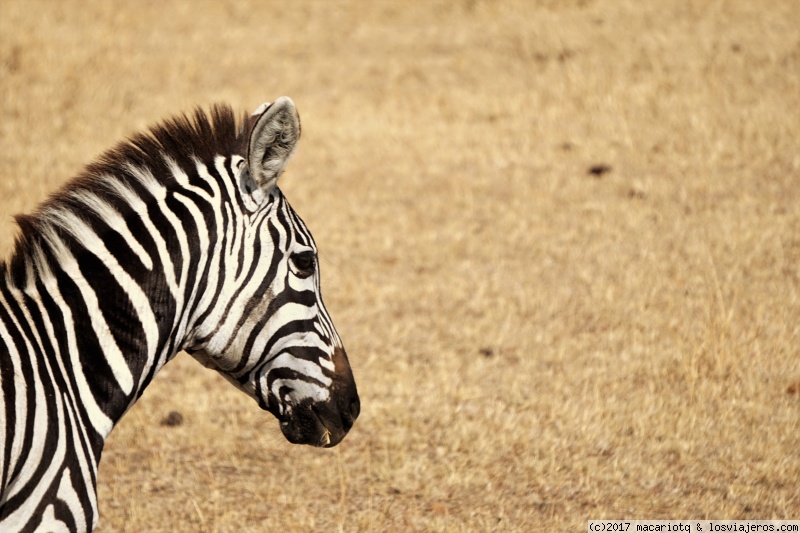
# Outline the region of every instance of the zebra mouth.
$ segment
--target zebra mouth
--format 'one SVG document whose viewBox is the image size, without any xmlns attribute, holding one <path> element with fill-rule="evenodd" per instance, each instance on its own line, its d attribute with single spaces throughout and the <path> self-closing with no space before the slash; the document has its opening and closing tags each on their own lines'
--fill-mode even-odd
<svg viewBox="0 0 800 533">
<path fill-rule="evenodd" d="M 279 418 L 281 430 L 288 441 L 294 444 L 304 444 L 319 447 L 330 448 L 341 442 L 349 429 L 344 427 L 340 417 L 329 411 L 325 405 L 301 405 L 291 411 L 290 415 Z"/>
</svg>

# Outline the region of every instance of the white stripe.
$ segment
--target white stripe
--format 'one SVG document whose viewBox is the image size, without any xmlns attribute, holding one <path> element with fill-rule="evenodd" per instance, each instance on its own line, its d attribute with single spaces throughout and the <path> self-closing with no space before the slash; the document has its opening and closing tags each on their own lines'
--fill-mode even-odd
<svg viewBox="0 0 800 533">
<path fill-rule="evenodd" d="M 202 162 L 195 157 L 194 161 L 198 176 L 213 190 L 210 196 L 203 188 L 191 186 L 188 175 L 169 157 L 165 155 L 165 161 L 178 182 L 183 186 L 199 195 L 206 201 L 213 214 L 214 222 L 217 232 L 213 250 L 210 249 L 209 233 L 201 208 L 182 195 L 175 194 L 175 198 L 183 204 L 191 212 L 197 223 L 200 246 L 200 257 L 197 267 L 198 275 L 205 270 L 207 261 L 212 261 L 208 268 L 209 276 L 202 294 L 197 294 L 198 283 L 195 283 L 191 293 L 184 304 L 183 309 L 191 309 L 198 298 L 200 299 L 192 316 L 184 314 L 178 328 L 179 338 L 183 338 L 190 322 L 194 324 L 196 317 L 203 314 L 211 307 L 219 303 L 215 299 L 219 278 L 222 246 L 225 241 L 224 232 L 228 229 L 223 226 L 222 204 L 222 196 L 218 180 L 213 177 Z M 228 205 L 226 205 L 228 220 L 235 221 Z M 191 344 L 192 340 L 187 338 L 183 346 Z M 223 165 L 219 172 L 227 172 Z M 230 247 L 226 256 L 231 258 Z"/>
<path fill-rule="evenodd" d="M 153 266 L 152 259 L 142 246 L 138 240 L 131 232 L 121 214 L 112 206 L 90 191 L 81 190 L 80 194 L 73 192 L 72 197 L 93 211 L 107 224 L 114 230 L 119 233 L 125 242 L 144 265 L 147 270 L 152 270 Z"/>
<path fill-rule="evenodd" d="M 293 289 L 298 292 L 307 291 L 315 291 L 316 287 L 314 281 L 316 274 L 302 278 L 293 273 L 290 273 L 289 278 L 289 286 Z"/>
<path fill-rule="evenodd" d="M 127 295 L 142 325 L 142 329 L 145 335 L 147 360 L 142 372 L 142 376 L 146 375 L 152 365 L 157 346 L 159 333 L 157 320 L 150 305 L 148 297 L 137 283 L 124 269 L 106 247 L 101 238 L 74 213 L 66 211 L 59 211 L 54 218 L 61 225 L 63 229 L 73 234 L 85 248 L 104 263 L 121 288 Z M 89 308 L 90 314 L 95 310 L 100 311 L 99 306 Z M 126 361 L 125 368 L 130 373 L 129 366 Z M 124 391 L 129 394 L 130 389 Z"/>
<path fill-rule="evenodd" d="M 14 386 L 14 409 L 16 416 L 12 443 L 7 442 L 4 435 L 3 441 L 6 446 L 11 445 L 11 450 L 9 464 L 4 466 L 13 471 L 12 465 L 16 465 L 21 453 L 23 439 L 25 434 L 26 426 L 29 421 L 27 414 L 28 407 L 27 402 L 27 383 L 21 379 L 15 379 Z M 21 360 L 10 335 L 4 324 L 0 322 L 0 336 L 5 344 L 16 376 L 22 376 Z M 16 330 L 22 335 L 19 326 L 6 301 L 2 292 L 0 292 L 0 305 L 6 309 Z M 27 350 L 30 354 L 30 345 L 25 338 Z M 10 280 L 6 278 L 6 284 L 10 285 Z M 0 481 L 6 480 L 4 476 Z"/>
<path fill-rule="evenodd" d="M 209 323 L 203 325 L 210 329 L 217 328 L 213 338 L 208 341 L 206 351 L 211 354 L 223 354 L 227 346 L 232 343 L 237 331 L 238 322 L 244 310 L 254 297 L 255 292 L 262 284 L 269 270 L 270 261 L 261 260 L 256 263 L 256 269 L 247 285 L 241 288 L 235 300 L 230 303 L 230 310 L 226 316 L 220 316 L 225 307 L 221 302 L 216 302 L 218 312 L 209 317 Z M 224 285 L 221 293 L 230 295 L 242 282 L 247 275 L 252 263 L 256 260 L 251 246 L 245 248 L 243 255 L 245 259 L 242 265 L 234 265 L 237 269 L 242 268 L 239 276 L 233 279 L 234 268 L 229 268 L 222 280 Z M 252 243 L 257 232 L 261 226 L 257 225 L 256 227 L 250 226 L 245 227 L 246 234 L 244 238 L 245 242 Z M 262 250 L 261 257 L 269 257 L 273 250 Z M 238 361 L 228 361 L 230 367 L 237 365 Z M 286 275 L 279 272 L 275 279 L 281 279 Z M 267 246 L 272 243 L 267 239 L 263 241 Z M 239 258 L 237 253 L 232 256 Z"/>
<path fill-rule="evenodd" d="M 17 410 L 18 415 L 24 413 L 24 417 L 32 424 L 33 431 L 32 440 L 34 446 L 42 446 L 48 429 L 48 414 L 44 391 L 40 382 L 36 378 L 32 384 L 25 383 L 33 386 L 35 399 L 33 407 L 33 416 L 31 417 L 25 403 L 25 411 Z M 11 498 L 29 482 L 35 470 L 35 465 L 29 465 L 40 458 L 35 454 L 29 454 L 21 469 L 19 477 L 15 481 L 14 485 L 7 488 L 6 498 Z M 31 355 L 28 359 L 30 363 L 30 368 L 33 375 L 37 376 L 39 372 L 37 358 L 33 356 L 34 352 L 31 339 L 25 336 L 15 316 L 11 314 L 12 320 L 17 330 L 24 339 L 26 347 L 26 353 Z M 24 434 L 18 433 L 15 437 L 15 442 L 12 448 L 12 463 L 16 462 L 21 453 L 22 442 L 17 442 L 17 437 L 23 438 Z M 9 283 L 9 290 L 13 298 L 19 303 L 21 308 L 26 308 L 21 303 L 23 294 Z M 23 424 L 22 430 L 26 429 Z M 21 364 L 16 367 L 20 368 Z"/>
<path fill-rule="evenodd" d="M 272 364 L 272 368 L 287 368 L 293 370 L 302 375 L 317 380 L 326 387 L 332 385 L 332 379 L 324 374 L 319 366 L 313 362 L 303 359 L 296 358 L 287 352 L 284 352 L 274 359 Z M 319 388 L 316 384 L 313 386 Z"/>
<path fill-rule="evenodd" d="M 239 204 L 233 200 L 239 196 L 239 191 L 238 184 L 234 183 L 235 179 L 223 179 L 221 184 L 225 187 L 228 197 L 232 199 L 229 203 L 236 212 L 236 220 L 240 220 L 245 216 L 239 208 Z M 215 167 L 222 176 L 230 175 L 228 171 L 224 169 L 224 157 L 218 156 L 215 160 Z M 208 174 L 204 166 L 199 160 L 195 159 L 198 168 L 206 172 L 204 176 L 202 172 L 200 175 L 208 180 L 218 181 Z"/>
<path fill-rule="evenodd" d="M 3 443 L 3 453 L 8 445 L 7 439 L 6 400 L 6 395 L 0 391 L 0 443 Z M 8 342 L 8 332 L 6 331 L 4 323 L 0 320 L 0 339 L 6 347 L 6 352 L 9 353 L 13 351 L 13 347 Z M 0 487 L 5 486 L 6 469 L 10 469 L 11 465 L 6 464 L 5 458 L 0 463 Z M 12 369 L 9 375 L 16 377 L 17 373 L 13 368 L 13 362 L 11 363 Z M 17 383 L 13 384 L 12 393 L 16 396 Z M 14 397 L 11 400 L 14 407 Z M 10 376 L 6 376 L 5 379 L 10 379 Z M 2 494 L 0 494 L 0 501 L 2 498 Z M 0 357 L 5 357 L 4 353 Z"/>
<path fill-rule="evenodd" d="M 209 341 L 207 349 L 211 354 L 222 354 L 226 347 L 234 341 L 234 337 L 239 333 L 238 327 L 239 321 L 248 304 L 253 300 L 256 290 L 260 288 L 269 270 L 269 261 L 259 261 L 248 284 L 242 287 L 235 300 L 231 303 L 230 310 L 225 317 L 215 317 L 219 326 L 213 338 Z M 256 324 L 256 320 L 251 320 L 247 325 L 248 330 L 242 333 L 240 339 L 246 339 L 246 335 Z M 224 280 L 229 282 L 227 293 L 232 292 L 235 285 L 229 281 L 229 277 Z M 265 310 L 270 302 L 264 301 L 260 303 L 259 308 Z M 246 275 L 249 265 L 244 265 L 241 277 Z M 254 312 L 250 315 L 256 319 L 260 316 L 258 312 Z M 277 279 L 282 279 L 283 276 L 279 269 Z M 234 367 L 238 361 L 228 361 Z M 244 256 L 252 255 L 251 253 Z"/>
<path fill-rule="evenodd" d="M 41 384 L 35 382 L 37 402 L 34 413 L 34 429 L 32 445 L 34 450 L 43 450 L 49 422 L 56 422 L 58 425 L 56 429 L 56 447 L 51 456 L 47 457 L 49 463 L 44 473 L 33 485 L 33 489 L 29 497 L 12 513 L 4 519 L 3 526 L 11 531 L 20 529 L 34 513 L 45 493 L 49 488 L 63 464 L 66 450 L 66 438 L 60 438 L 65 432 L 62 401 L 59 396 L 55 396 L 57 412 L 51 417 L 46 409 L 46 402 Z M 41 458 L 38 454 L 32 453 L 22 470 L 17 482 L 6 495 L 10 498 L 29 482 Z M 36 461 L 37 465 L 26 465 L 32 461 Z M 34 362 L 35 358 L 30 359 Z"/>
<path fill-rule="evenodd" d="M 89 489 L 95 488 L 95 483 L 92 479 L 97 480 L 97 468 L 98 462 L 95 458 L 91 447 L 89 441 L 84 441 L 87 447 L 87 450 L 90 456 L 88 462 L 86 455 L 81 453 L 77 454 L 80 469 L 83 479 L 84 485 Z M 75 443 L 79 442 L 78 428 L 85 431 L 79 419 L 77 414 L 69 403 L 65 402 L 67 405 L 67 413 L 70 419 L 73 430 L 73 439 Z M 89 501 L 95 522 L 99 515 L 97 504 L 96 492 L 89 492 Z"/>
<path fill-rule="evenodd" d="M 280 389 L 286 387 L 292 390 L 291 395 L 292 400 L 291 403 L 296 405 L 306 399 L 312 399 L 317 402 L 323 402 L 328 400 L 330 396 L 330 379 L 324 387 L 299 379 L 278 379 L 273 382 L 271 391 L 274 396 L 283 402 L 283 398 L 280 397 Z"/>
<path fill-rule="evenodd" d="M 188 271 L 190 252 L 187 237 L 183 228 L 180 220 L 170 208 L 166 204 L 167 194 L 167 190 L 164 185 L 157 180 L 148 169 L 139 168 L 132 165 L 128 165 L 127 170 L 132 173 L 147 190 L 155 201 L 160 211 L 173 228 L 177 237 L 181 255 L 183 259 L 181 263 L 181 273 L 177 281 L 177 286 L 183 286 L 186 281 L 186 275 Z M 180 310 L 184 309 L 183 291 L 179 289 L 175 293 L 176 303 L 176 308 Z M 174 274 L 174 268 L 170 270 Z"/>
<path fill-rule="evenodd" d="M 200 243 L 200 251 L 196 267 L 196 271 L 198 276 L 204 271 L 206 263 L 208 260 L 209 239 L 208 230 L 203 215 L 197 206 L 184 196 L 175 192 L 174 197 L 178 202 L 183 204 L 191 214 L 197 226 L 197 236 Z M 185 335 L 186 330 L 190 316 L 186 312 L 192 305 L 196 296 L 196 288 L 189 296 L 182 308 L 178 310 L 179 316 L 181 317 L 176 330 L 173 334 L 178 338 L 182 339 Z M 195 278 L 194 287 L 197 287 L 197 280 Z M 186 261 L 188 264 L 188 256 Z"/>
<path fill-rule="evenodd" d="M 72 484 L 70 468 L 66 468 L 63 472 L 57 493 L 58 498 L 69 508 L 70 513 L 75 520 L 75 531 L 83 531 L 87 530 L 83 509 L 81 505 L 81 501 Z"/>
<path fill-rule="evenodd" d="M 82 404 L 95 431 L 105 439 L 110 433 L 113 428 L 113 422 L 98 405 L 95 397 L 87 381 L 79 356 L 72 311 L 62 297 L 56 281 L 47 264 L 40 256 L 41 251 L 37 249 L 36 253 L 37 259 L 35 260 L 43 286 L 61 312 L 63 317 L 67 343 L 70 371 L 63 367 L 65 361 L 59 352 L 59 346 L 58 342 L 53 342 L 62 375 L 73 375 L 77 388 L 77 394 L 72 390 L 69 380 L 67 384 L 71 395 Z M 49 337 L 55 340 L 55 334 L 49 321 L 45 321 Z M 97 462 L 93 450 L 89 447 L 89 452 L 95 474 Z M 88 442 L 88 436 L 84 427 L 82 431 L 86 442 Z"/>
<path fill-rule="evenodd" d="M 80 498 L 76 493 L 69 477 L 70 483 L 68 489 L 63 487 L 64 483 L 64 479 L 62 479 L 62 486 L 59 487 L 59 498 L 65 501 L 70 508 L 78 526 L 79 531 L 86 529 L 85 518 L 83 510 L 83 506 Z M 90 470 L 94 471 L 96 480 L 96 463 L 93 456 L 92 458 L 93 464 L 87 464 L 86 457 L 84 453 L 76 453 L 79 464 L 79 470 L 82 475 L 84 485 L 89 489 L 88 500 L 91 507 L 93 517 L 97 518 L 98 514 L 96 497 L 92 490 L 94 486 Z M 76 448 L 81 438 L 77 429 L 83 426 L 66 397 L 65 399 L 66 411 L 65 415 L 69 417 L 70 423 L 72 427 L 72 437 Z M 92 452 L 88 442 L 84 441 L 90 453 Z M 69 469 L 67 469 L 64 475 L 69 476 Z M 62 489 L 65 490 L 65 495 L 62 495 Z"/>
<path fill-rule="evenodd" d="M 43 514 L 42 519 L 36 531 L 46 531 L 49 533 L 71 533 L 68 527 L 64 522 L 57 520 L 55 516 L 54 505 L 50 504 L 46 508 Z"/>
<path fill-rule="evenodd" d="M 129 205 L 140 218 L 155 244 L 159 256 L 158 261 L 162 266 L 166 282 L 171 294 L 177 301 L 179 298 L 179 292 L 175 275 L 175 270 L 169 254 L 165 240 L 159 231 L 155 226 L 149 216 L 147 206 L 143 200 L 134 192 L 118 180 L 112 180 L 106 184 L 124 201 Z"/>
<path fill-rule="evenodd" d="M 62 270 L 70 276 L 77 287 L 87 307 L 90 322 L 100 344 L 103 355 L 107 361 L 118 384 L 125 394 L 130 394 L 133 389 L 133 377 L 126 361 L 110 331 L 109 327 L 100 311 L 100 305 L 96 293 L 80 271 L 77 261 L 58 236 L 54 228 L 46 228 L 44 234 Z"/>
</svg>

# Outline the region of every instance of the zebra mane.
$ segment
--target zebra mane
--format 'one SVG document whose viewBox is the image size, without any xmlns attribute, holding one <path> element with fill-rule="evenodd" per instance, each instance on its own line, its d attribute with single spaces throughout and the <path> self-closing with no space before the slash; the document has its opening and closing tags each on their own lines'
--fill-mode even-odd
<svg viewBox="0 0 800 533">
<path fill-rule="evenodd" d="M 85 209 L 81 201 L 82 193 L 90 193 L 107 198 L 113 195 L 113 187 L 108 187 L 110 180 L 121 180 L 127 184 L 135 180 L 130 171 L 131 167 L 146 169 L 157 179 L 164 181 L 173 181 L 167 158 L 176 164 L 186 172 L 191 173 L 197 159 L 210 164 L 217 155 L 246 154 L 248 132 L 255 119 L 246 115 L 237 120 L 231 107 L 225 104 L 215 104 L 207 111 L 197 107 L 192 115 L 181 114 L 163 121 L 144 132 L 135 133 L 98 157 L 96 161 L 87 165 L 83 171 L 52 194 L 31 214 L 15 215 L 15 220 L 19 228 L 11 258 L 7 261 L 0 261 L 0 273 L 11 274 L 14 279 L 21 280 L 25 270 L 25 262 L 35 254 L 36 249 L 41 242 L 43 230 L 51 224 L 46 214 L 56 209 L 70 209 L 80 217 Z"/>
</svg>

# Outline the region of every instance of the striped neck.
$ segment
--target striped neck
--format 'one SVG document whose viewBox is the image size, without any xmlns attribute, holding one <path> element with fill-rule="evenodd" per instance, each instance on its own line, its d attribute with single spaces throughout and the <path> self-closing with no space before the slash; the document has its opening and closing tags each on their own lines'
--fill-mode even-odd
<svg viewBox="0 0 800 533">
<path fill-rule="evenodd" d="M 174 296 L 187 292 L 185 286 L 176 284 L 170 291 L 163 268 L 156 267 L 153 259 L 130 244 L 138 240 L 124 242 L 116 231 L 100 231 L 100 217 L 78 216 L 67 210 L 51 214 L 62 226 L 44 226 L 40 237 L 24 256 L 17 256 L 12 266 L 7 269 L 4 297 L 11 309 L 19 330 L 24 332 L 26 348 L 42 379 L 56 383 L 73 399 L 76 411 L 88 420 L 103 441 L 122 416 L 138 398 L 160 368 L 176 354 L 181 336 L 182 307 Z M 111 226 L 120 222 L 115 216 L 104 220 Z"/>
</svg>

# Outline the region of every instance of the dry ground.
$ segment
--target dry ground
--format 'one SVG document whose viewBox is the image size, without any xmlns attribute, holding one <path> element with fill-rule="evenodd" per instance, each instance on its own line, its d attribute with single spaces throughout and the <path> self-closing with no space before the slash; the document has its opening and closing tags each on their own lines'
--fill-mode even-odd
<svg viewBox="0 0 800 533">
<path fill-rule="evenodd" d="M 296 2 L 41 2 L 0 0 L 0 247 L 6 256 L 14 239 L 12 214 L 30 209 L 114 141 L 165 116 L 224 100 L 245 111 L 285 93 L 295 99 L 304 122 L 302 144 L 281 185 L 314 232 L 322 251 L 325 298 L 349 350 L 363 400 L 363 414 L 346 440 L 331 452 L 291 445 L 282 438 L 276 422 L 251 401 L 183 354 L 168 366 L 110 437 L 100 470 L 101 531 L 393 531 L 584 530 L 588 518 L 800 518 L 800 3 L 793 1 L 400 1 Z M 178 428 L 159 424 L 173 410 L 185 417 Z"/>
</svg>

